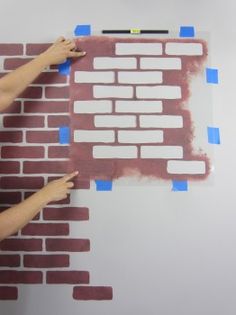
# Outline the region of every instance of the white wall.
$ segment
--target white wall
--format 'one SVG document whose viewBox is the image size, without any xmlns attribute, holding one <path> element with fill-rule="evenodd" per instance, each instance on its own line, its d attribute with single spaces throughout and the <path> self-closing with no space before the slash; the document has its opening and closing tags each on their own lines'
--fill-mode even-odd
<svg viewBox="0 0 236 315">
<path fill-rule="evenodd" d="M 219 1 L 201 0 L 135 0 L 102 0 L 98 1 L 86 0 L 39 0 L 0 0 L 0 42 L 45 42 L 54 40 L 58 35 L 69 35 L 77 24 L 91 24 L 94 30 L 137 27 L 144 28 L 163 28 L 178 30 L 180 25 L 194 25 L 197 30 L 210 32 L 211 44 L 210 50 L 211 66 L 219 68 L 220 85 L 213 86 L 214 124 L 220 128 L 222 144 L 214 147 L 214 181 L 212 185 L 190 184 L 190 190 L 185 193 L 173 193 L 170 186 L 159 185 L 138 187 L 116 186 L 113 192 L 105 192 L 87 191 L 74 194 L 73 198 L 76 205 L 87 205 L 90 209 L 90 222 L 80 223 L 73 227 L 74 236 L 87 236 L 91 239 L 92 249 L 90 253 L 78 255 L 73 264 L 91 271 L 91 285 L 112 285 L 114 290 L 114 300 L 110 302 L 79 302 L 71 300 L 71 288 L 54 286 L 46 287 L 36 286 L 28 288 L 23 285 L 20 291 L 20 299 L 16 302 L 0 303 L 1 315 L 39 315 L 43 314 L 60 315 L 64 314 L 103 315 L 128 315 L 132 314 L 165 315 L 234 315 L 236 311 L 235 289 L 236 285 L 235 267 L 236 257 L 235 241 L 236 237 L 236 197 L 234 184 L 236 143 L 234 137 L 236 133 L 235 114 L 235 94 L 234 77 L 236 69 L 236 23 L 235 18 L 236 2 L 232 0 Z"/>
</svg>

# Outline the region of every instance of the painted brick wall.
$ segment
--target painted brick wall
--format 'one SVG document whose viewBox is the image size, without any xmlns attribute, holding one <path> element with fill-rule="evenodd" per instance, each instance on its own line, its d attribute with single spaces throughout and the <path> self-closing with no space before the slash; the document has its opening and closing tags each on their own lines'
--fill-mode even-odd
<svg viewBox="0 0 236 315">
<path fill-rule="evenodd" d="M 207 56 L 207 46 L 204 41 L 193 39 L 162 40 L 148 39 L 132 39 L 101 37 L 86 37 L 78 40 L 78 47 L 87 52 L 86 58 L 79 60 L 73 64 L 70 81 L 71 109 L 71 121 L 73 141 L 70 150 L 70 157 L 73 164 L 78 165 L 81 176 L 85 179 L 94 178 L 113 179 L 138 173 L 142 175 L 165 179 L 185 180 L 190 179 L 205 179 L 209 173 L 209 161 L 205 154 L 194 154 L 194 149 L 192 145 L 193 131 L 191 112 L 184 105 L 188 101 L 190 94 L 189 88 L 190 78 L 201 71 Z"/>
<path fill-rule="evenodd" d="M 0 141 L 1 145 L 0 176 L 0 195 L 1 211 L 21 201 L 42 187 L 49 181 L 72 170 L 72 166 L 69 162 L 69 144 L 59 144 L 59 128 L 70 125 L 69 94 L 69 78 L 59 74 L 56 67 L 52 67 L 43 72 L 8 110 L 1 114 L 1 122 Z M 85 252 L 90 250 L 90 239 L 71 239 L 70 234 L 70 222 L 89 220 L 89 209 L 85 207 L 72 207 L 69 196 L 66 200 L 50 204 L 25 227 L 18 233 L 0 243 L 0 300 L 18 300 L 18 284 L 32 285 L 37 284 L 56 284 L 60 285 L 71 284 L 72 288 L 71 296 L 77 300 L 107 300 L 112 299 L 112 288 L 104 286 L 91 286 L 88 270 L 71 270 L 70 265 L 70 258 L 73 252 Z M 22 65 L 47 48 L 51 44 L 42 44 L 30 43 L 28 44 L 0 44 L 0 77 Z M 80 179 L 75 182 L 75 189 L 90 189 L 90 181 Z"/>
</svg>

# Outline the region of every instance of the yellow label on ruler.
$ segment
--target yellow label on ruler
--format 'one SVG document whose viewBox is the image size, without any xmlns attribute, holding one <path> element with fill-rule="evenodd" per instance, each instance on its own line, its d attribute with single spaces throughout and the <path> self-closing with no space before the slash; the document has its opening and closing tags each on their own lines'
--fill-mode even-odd
<svg viewBox="0 0 236 315">
<path fill-rule="evenodd" d="M 136 28 L 132 28 L 134 29 L 130 29 L 130 33 L 133 34 L 140 34 L 141 32 L 141 30 Z"/>
</svg>

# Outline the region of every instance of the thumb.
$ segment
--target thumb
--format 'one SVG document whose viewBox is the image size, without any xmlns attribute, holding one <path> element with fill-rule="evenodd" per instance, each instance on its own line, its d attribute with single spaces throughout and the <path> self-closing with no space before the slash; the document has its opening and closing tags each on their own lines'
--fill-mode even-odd
<svg viewBox="0 0 236 315">
<path fill-rule="evenodd" d="M 71 58 L 78 57 L 82 57 L 86 55 L 86 52 L 82 52 L 70 51 L 68 55 L 68 57 L 73 57 Z"/>
</svg>

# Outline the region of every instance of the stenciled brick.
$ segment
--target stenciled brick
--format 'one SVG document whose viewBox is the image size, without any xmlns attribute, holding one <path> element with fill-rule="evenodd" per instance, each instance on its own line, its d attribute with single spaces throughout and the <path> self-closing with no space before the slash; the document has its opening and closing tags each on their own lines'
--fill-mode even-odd
<svg viewBox="0 0 236 315">
<path fill-rule="evenodd" d="M 21 198 L 21 193 L 19 192 L 5 192 L 1 191 L 0 194 L 1 205 L 2 204 L 16 204 L 20 202 L 21 202 L 22 196 Z"/>
<path fill-rule="evenodd" d="M 51 238 L 50 239 L 46 239 L 46 250 L 49 251 L 53 251 L 80 252 L 86 252 L 90 250 L 90 241 L 87 239 L 65 239 L 59 238 L 55 239 Z"/>
<path fill-rule="evenodd" d="M 63 87 L 46 87 L 45 92 L 45 97 L 49 99 L 68 99 L 69 97 L 69 87 L 67 86 Z"/>
<path fill-rule="evenodd" d="M 51 202 L 47 205 L 65 205 L 70 204 L 70 195 L 66 195 L 68 196 L 64 199 L 54 202 Z M 24 193 L 24 199 L 28 198 L 29 197 L 35 193 L 37 192 L 37 190 L 35 191 L 28 191 Z"/>
<path fill-rule="evenodd" d="M 93 88 L 93 94 L 95 98 L 132 98 L 134 93 L 133 88 L 132 86 L 116 86 L 98 85 L 94 85 Z"/>
<path fill-rule="evenodd" d="M 25 101 L 24 104 L 24 112 L 27 113 L 65 113 L 69 112 L 69 102 L 67 101 Z"/>
<path fill-rule="evenodd" d="M 171 55 L 179 55 L 198 56 L 203 55 L 203 47 L 201 43 L 185 43 L 168 42 L 166 45 L 165 50 L 166 54 Z"/>
<path fill-rule="evenodd" d="M 11 238 L 13 239 L 6 239 L 0 242 L 0 249 L 6 251 L 19 251 L 17 252 L 26 251 L 31 251 L 29 252 L 36 251 L 42 251 L 42 240 L 40 239 L 17 239 Z"/>
<path fill-rule="evenodd" d="M 119 42 L 115 44 L 115 49 L 116 55 L 161 55 L 162 53 L 162 43 L 123 43 Z"/>
<path fill-rule="evenodd" d="M 84 207 L 68 207 L 52 208 L 46 207 L 43 211 L 43 218 L 44 220 L 63 221 L 81 221 L 88 220 L 89 218 L 89 212 L 88 208 Z"/>
<path fill-rule="evenodd" d="M 169 86 L 162 85 L 158 86 L 140 86 L 136 87 L 136 92 L 137 98 L 142 99 L 146 99 L 144 98 L 151 99 L 180 99 L 181 97 L 181 87 L 179 86 Z"/>
<path fill-rule="evenodd" d="M 41 146 L 3 146 L 1 152 L 1 157 L 4 158 L 44 158 L 45 154 L 45 148 Z"/>
<path fill-rule="evenodd" d="M 131 101 L 116 101 L 115 106 L 115 111 L 119 113 L 161 113 L 163 109 L 162 102 L 163 101 L 153 101 L 147 100 L 143 101 L 137 100 L 133 100 Z"/>
<path fill-rule="evenodd" d="M 183 117 L 179 115 L 140 115 L 139 119 L 140 121 L 140 127 L 143 128 L 182 128 L 183 126 Z"/>
<path fill-rule="evenodd" d="M 142 131 L 142 130 L 131 131 L 127 130 L 124 131 L 120 130 L 122 131 L 118 131 L 118 142 L 121 143 L 159 143 L 163 142 L 163 131 L 159 130 L 146 130 Z"/>
<path fill-rule="evenodd" d="M 131 58 L 113 57 L 95 57 L 93 63 L 94 69 L 136 69 L 137 67 L 137 62 L 136 58 Z"/>
<path fill-rule="evenodd" d="M 100 71 L 98 72 L 94 71 L 76 71 L 75 74 L 75 82 L 78 83 L 114 83 L 115 79 L 115 73 L 110 71 Z"/>
<path fill-rule="evenodd" d="M 20 255 L 5 255 L 1 254 L 0 257 L 0 266 L 3 267 L 19 267 L 20 265 Z"/>
<path fill-rule="evenodd" d="M 0 45 L 0 56 L 12 56 L 23 55 L 23 44 L 5 43 L 1 44 Z"/>
<path fill-rule="evenodd" d="M 20 164 L 19 162 L 9 161 L 0 161 L 0 174 L 14 174 L 19 173 L 20 169 Z"/>
<path fill-rule="evenodd" d="M 69 146 L 50 146 L 48 149 L 48 157 L 51 158 L 69 158 Z"/>
<path fill-rule="evenodd" d="M 28 174 L 40 174 L 44 173 L 51 174 L 63 174 L 67 173 L 68 169 L 68 165 L 67 162 L 61 161 L 63 162 L 57 161 L 38 161 L 40 162 L 34 161 L 25 161 L 23 164 L 23 173 Z"/>
<path fill-rule="evenodd" d="M 26 134 L 26 141 L 29 143 L 59 143 L 59 135 L 58 131 L 47 131 L 41 130 L 43 131 L 27 131 Z"/>
<path fill-rule="evenodd" d="M 49 48 L 52 44 L 53 43 L 30 43 L 26 45 L 26 54 L 29 55 L 35 56 L 40 54 Z"/>
<path fill-rule="evenodd" d="M 0 185 L 1 189 L 39 189 L 43 187 L 44 185 L 44 178 L 42 177 L 27 177 L 23 176 L 19 177 L 13 176 L 4 176 L 0 178 Z"/>
<path fill-rule="evenodd" d="M 95 100 L 90 100 L 88 101 L 78 101 L 74 102 L 74 113 L 82 114 L 99 113 L 111 113 L 112 111 L 112 102 L 109 100 L 99 100 L 93 101 Z"/>
<path fill-rule="evenodd" d="M 96 158 L 100 158 L 107 159 L 105 158 L 114 159 L 118 158 L 121 159 L 133 159 L 137 158 L 137 147 L 135 146 L 105 146 L 99 145 L 101 146 L 94 146 L 93 149 L 93 157 Z"/>
<path fill-rule="evenodd" d="M 42 87 L 29 87 L 17 98 L 33 99 L 41 99 L 42 97 Z"/>
<path fill-rule="evenodd" d="M 116 128 L 129 128 L 136 127 L 136 116 L 132 115 L 96 115 L 94 118 L 94 123 L 96 127 L 100 127 L 111 128 L 109 127 Z"/>
<path fill-rule="evenodd" d="M 180 70 L 182 66 L 181 58 L 164 58 L 166 57 L 158 58 L 157 57 L 153 58 L 143 57 L 145 58 L 140 58 L 140 68 L 143 69 L 151 69 L 170 70 Z"/>
<path fill-rule="evenodd" d="M 18 298 L 18 289 L 17 287 L 1 286 L 0 287 L 0 300 L 17 300 Z"/>
<path fill-rule="evenodd" d="M 22 142 L 23 138 L 23 134 L 22 131 L 0 131 L 0 142 L 9 143 L 18 143 Z"/>
<path fill-rule="evenodd" d="M 189 161 L 183 160 L 179 161 L 173 160 L 172 161 L 168 161 L 167 166 L 167 172 L 170 174 L 205 174 L 206 170 L 206 166 L 205 161 L 195 161 L 193 160 Z"/>
<path fill-rule="evenodd" d="M 123 72 L 118 72 L 118 82 L 122 84 L 157 84 L 162 83 L 162 72 L 158 71 L 121 71 Z"/>
<path fill-rule="evenodd" d="M 21 101 L 14 101 L 10 106 L 5 109 L 6 110 L 1 111 L 2 114 L 13 114 L 20 113 L 21 111 Z"/>
<path fill-rule="evenodd" d="M 113 291 L 112 287 L 98 286 L 75 286 L 73 290 L 73 298 L 76 300 L 112 300 L 113 298 Z"/>
<path fill-rule="evenodd" d="M 7 70 L 14 70 L 19 67 L 31 61 L 33 59 L 31 58 L 6 58 L 4 61 L 4 69 Z"/>
<path fill-rule="evenodd" d="M 74 142 L 96 142 L 111 143 L 115 141 L 115 135 L 114 131 L 108 130 L 75 130 L 74 135 Z"/>
<path fill-rule="evenodd" d="M 179 146 L 166 146 L 162 145 L 164 146 L 141 146 L 141 158 L 149 158 L 154 159 L 152 158 L 165 159 L 174 158 L 179 159 L 183 158 L 183 148 Z"/>
<path fill-rule="evenodd" d="M 42 277 L 42 272 L 40 271 L 24 271 L 0 270 L 0 283 L 5 284 L 11 284 L 9 283 L 16 284 L 41 284 L 43 280 Z"/>
<path fill-rule="evenodd" d="M 52 236 L 61 235 L 59 236 L 69 235 L 69 225 L 66 223 L 29 223 L 21 230 L 22 235 L 27 235 L 46 236 Z"/>
<path fill-rule="evenodd" d="M 61 75 L 57 72 L 42 72 L 33 82 L 32 84 L 48 84 L 46 85 L 62 84 L 67 82 L 67 80 L 66 76 L 63 76 Z"/>
<path fill-rule="evenodd" d="M 60 115 L 56 115 L 52 116 L 48 116 L 48 126 L 49 128 L 53 128 L 58 127 L 58 128 L 62 126 L 68 126 L 70 123 L 70 117 L 65 115 L 64 116 Z"/>
<path fill-rule="evenodd" d="M 82 179 L 77 176 L 77 177 L 72 180 L 74 184 L 74 187 L 71 189 L 90 189 L 90 180 L 86 180 Z M 48 180 L 49 182 L 53 180 L 59 179 L 61 177 L 57 177 L 53 176 L 54 177 L 49 177 Z"/>
<path fill-rule="evenodd" d="M 44 117 L 36 116 L 26 116 L 20 117 L 22 116 L 6 116 L 4 117 L 3 118 L 3 126 L 6 128 L 37 128 L 44 127 Z"/>
<path fill-rule="evenodd" d="M 33 268 L 50 268 L 65 267 L 69 267 L 69 255 L 24 255 L 24 259 L 23 261 L 24 267 Z"/>
<path fill-rule="evenodd" d="M 89 273 L 86 271 L 77 271 L 72 270 L 68 271 L 48 271 L 46 274 L 46 283 L 51 284 L 88 284 L 89 282 Z"/>
</svg>

